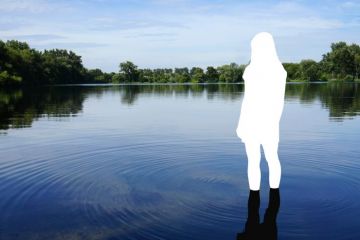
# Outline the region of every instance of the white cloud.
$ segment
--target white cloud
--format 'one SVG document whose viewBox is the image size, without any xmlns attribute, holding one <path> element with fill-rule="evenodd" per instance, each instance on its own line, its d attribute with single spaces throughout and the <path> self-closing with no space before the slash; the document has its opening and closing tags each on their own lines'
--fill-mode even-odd
<svg viewBox="0 0 360 240">
<path fill-rule="evenodd" d="M 18 35 L 8 36 L 8 38 L 10 38 L 25 41 L 45 41 L 52 40 L 65 39 L 67 38 L 60 35 L 52 34 L 30 34 L 28 35 Z"/>
<path fill-rule="evenodd" d="M 0 3 L 0 11 L 7 12 L 20 12 L 35 13 L 39 13 L 53 11 L 59 11 L 60 9 L 59 10 L 60 5 L 59 4 L 55 2 L 51 2 L 43 0 L 1 0 Z M 61 10 L 63 10 L 70 7 L 66 6 L 65 8 L 65 5 L 61 5 Z"/>
<path fill-rule="evenodd" d="M 269 2 L 219 1 L 199 2 L 187 0 L 177 0 L 171 1 L 155 0 L 146 2 L 138 0 L 129 1 L 135 5 L 125 6 L 125 0 L 123 4 L 113 5 L 117 1 L 75 1 L 70 6 L 65 2 L 39 0 L 19 1 L 0 0 L 0 11 L 9 13 L 0 19 L 0 37 L 21 36 L 32 45 L 40 48 L 47 47 L 69 47 L 82 56 L 87 67 L 99 67 L 107 71 L 117 70 L 118 63 L 128 59 L 132 60 L 141 67 L 161 67 L 222 65 L 230 62 L 247 63 L 249 56 L 249 43 L 253 35 L 260 31 L 270 31 L 277 41 L 279 51 L 286 61 L 297 61 L 304 58 L 319 59 L 331 42 L 339 40 L 359 42 L 359 18 L 348 16 L 342 8 L 355 7 L 354 2 L 341 3 L 314 7 L 300 2 L 279 2 L 273 5 Z M 23 21 L 17 28 L 5 27 L 11 22 L 4 22 L 10 16 Z M 65 38 L 55 39 L 51 37 L 61 36 Z M 26 11 L 33 13 L 25 16 Z"/>
<path fill-rule="evenodd" d="M 344 2 L 340 5 L 344 8 L 360 8 L 360 4 L 359 2 L 349 1 L 345 1 L 347 2 Z"/>
</svg>

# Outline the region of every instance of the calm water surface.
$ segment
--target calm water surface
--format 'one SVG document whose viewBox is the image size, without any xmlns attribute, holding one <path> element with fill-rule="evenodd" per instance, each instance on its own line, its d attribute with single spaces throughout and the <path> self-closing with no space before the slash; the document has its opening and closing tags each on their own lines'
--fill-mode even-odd
<svg viewBox="0 0 360 240">
<path fill-rule="evenodd" d="M 236 239 L 236 234 L 243 231 L 248 215 L 247 203 L 249 194 L 247 182 L 245 149 L 235 132 L 237 125 L 243 93 L 243 85 L 150 85 L 144 86 L 63 86 L 26 90 L 0 90 L 0 239 L 206 239 Z M 286 103 L 282 117 L 279 152 L 283 173 L 280 195 L 281 203 L 277 218 L 278 239 L 360 239 L 360 147 L 360 84 L 289 84 L 286 91 Z M 268 202 L 267 165 L 263 159 L 260 216 L 262 221 Z"/>
</svg>

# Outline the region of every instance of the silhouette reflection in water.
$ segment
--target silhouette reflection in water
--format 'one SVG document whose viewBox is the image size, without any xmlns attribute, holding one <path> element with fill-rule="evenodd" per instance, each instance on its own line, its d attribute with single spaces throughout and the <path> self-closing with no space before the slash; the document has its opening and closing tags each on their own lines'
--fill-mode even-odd
<svg viewBox="0 0 360 240">
<path fill-rule="evenodd" d="M 260 192 L 256 191 L 250 190 L 248 202 L 248 216 L 244 231 L 237 234 L 237 240 L 260 240 L 264 239 L 269 240 L 277 240 L 277 229 L 276 220 L 280 205 L 280 196 L 279 189 L 274 189 L 270 188 L 269 195 L 269 202 L 268 207 L 265 213 L 263 223 L 260 224 L 259 208 L 260 206 Z"/>
</svg>

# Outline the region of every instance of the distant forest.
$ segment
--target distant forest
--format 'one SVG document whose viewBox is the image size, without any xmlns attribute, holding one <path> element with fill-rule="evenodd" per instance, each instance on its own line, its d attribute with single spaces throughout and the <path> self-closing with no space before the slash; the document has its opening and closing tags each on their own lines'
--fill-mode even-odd
<svg viewBox="0 0 360 240">
<path fill-rule="evenodd" d="M 0 40 L 0 86 L 33 86 L 59 84 L 105 83 L 237 83 L 243 81 L 242 75 L 246 65 L 241 65 L 234 63 L 217 67 L 209 66 L 205 69 L 197 67 L 188 68 L 186 67 L 173 69 L 169 68 L 147 69 L 139 69 L 134 63 L 127 61 L 120 63 L 118 72 L 106 73 L 99 69 L 88 69 L 83 66 L 81 57 L 71 51 L 60 49 L 55 49 L 39 51 L 30 47 L 26 42 L 22 42 L 15 40 L 4 41 Z M 298 63 L 282 63 L 288 74 L 288 81 L 329 81 L 334 80 L 353 81 L 359 79 L 360 65 L 360 47 L 356 44 L 348 44 L 344 42 L 331 43 L 331 50 L 323 55 L 321 61 L 318 62 L 310 59 L 303 60 Z"/>
</svg>

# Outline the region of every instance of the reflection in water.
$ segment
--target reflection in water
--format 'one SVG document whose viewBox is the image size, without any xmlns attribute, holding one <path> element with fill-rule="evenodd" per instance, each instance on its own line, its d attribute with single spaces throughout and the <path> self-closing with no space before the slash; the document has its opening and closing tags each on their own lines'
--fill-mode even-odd
<svg viewBox="0 0 360 240">
<path fill-rule="evenodd" d="M 280 205 L 280 196 L 279 189 L 270 189 L 269 194 L 269 202 L 268 207 L 265 213 L 263 222 L 261 225 L 260 222 L 259 210 L 260 204 L 260 191 L 254 191 L 250 190 L 248 202 L 248 216 L 244 232 L 237 234 L 237 240 L 261 240 L 265 239 L 270 240 L 277 240 L 277 229 L 276 220 Z"/>
<path fill-rule="evenodd" d="M 200 97 L 204 96 L 210 100 L 216 98 L 235 100 L 242 98 L 243 88 L 242 84 L 187 84 L 179 85 L 175 84 L 169 85 L 163 85 L 122 85 L 94 86 L 65 86 L 10 90 L 0 90 L 0 130 L 5 130 L 11 128 L 17 128 L 30 127 L 33 121 L 38 119 L 43 116 L 57 118 L 75 116 L 81 112 L 83 103 L 85 99 L 92 95 L 101 96 L 105 93 L 112 92 L 120 94 L 121 104 L 133 105 L 137 100 L 139 95 L 169 96 L 180 97 Z M 342 121 L 345 117 L 351 117 L 359 115 L 360 111 L 360 91 L 357 83 L 331 83 L 327 84 L 288 84 L 286 90 L 286 99 L 300 99 L 301 102 L 307 104 L 319 100 L 322 104 L 324 108 L 329 109 L 329 115 L 330 119 Z"/>
<path fill-rule="evenodd" d="M 303 103 L 311 103 L 317 100 L 321 102 L 323 107 L 329 110 L 329 118 L 332 120 L 336 120 L 340 121 L 346 118 L 356 116 L 360 114 L 360 91 L 358 83 L 348 83 L 334 82 L 336 83 L 320 84 L 322 83 L 314 84 L 292 84 L 287 86 L 286 93 L 286 98 L 298 98 Z"/>
<path fill-rule="evenodd" d="M 31 127 L 33 121 L 45 116 L 49 117 L 58 118 L 73 116 L 80 112 L 82 109 L 82 104 L 87 94 L 87 88 L 68 87 L 66 88 L 44 88 L 24 89 L 0 91 L 0 129 Z"/>
</svg>

